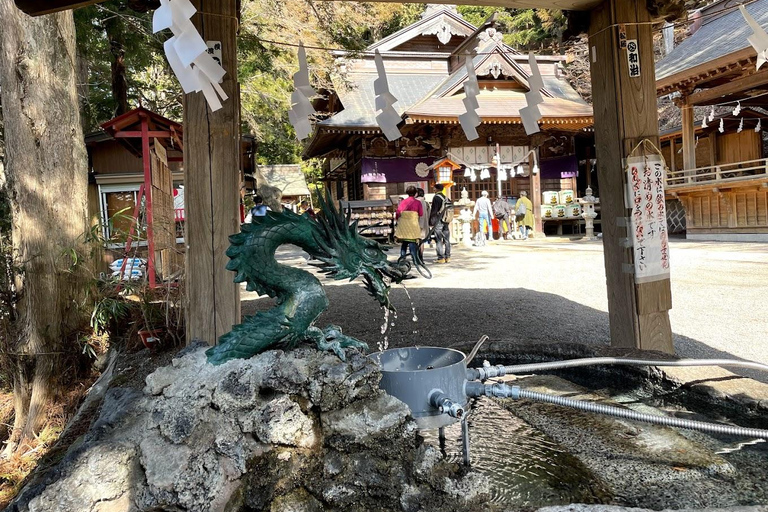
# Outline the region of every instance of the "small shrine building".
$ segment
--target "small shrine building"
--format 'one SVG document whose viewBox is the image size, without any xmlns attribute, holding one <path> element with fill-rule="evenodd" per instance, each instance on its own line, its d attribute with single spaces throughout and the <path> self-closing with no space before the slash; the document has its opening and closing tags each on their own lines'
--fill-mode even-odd
<svg viewBox="0 0 768 512">
<path fill-rule="evenodd" d="M 656 64 L 657 96 L 671 96 L 681 110 L 682 125 L 661 134 L 661 148 L 669 169 L 665 186 L 667 199 L 683 211 L 684 227 L 687 238 L 697 240 L 744 241 L 768 241 L 768 165 L 765 130 L 768 126 L 768 69 L 757 69 L 757 55 L 747 38 L 753 33 L 739 11 L 724 1 L 717 1 L 694 14 L 704 22 L 693 24 L 694 33 Z M 745 4 L 746 11 L 763 27 L 768 23 L 768 0 L 756 0 Z"/>
</svg>

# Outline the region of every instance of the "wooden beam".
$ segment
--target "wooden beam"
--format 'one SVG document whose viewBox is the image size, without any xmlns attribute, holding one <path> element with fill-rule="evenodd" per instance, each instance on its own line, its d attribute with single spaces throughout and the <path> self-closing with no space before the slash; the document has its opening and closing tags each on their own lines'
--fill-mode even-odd
<svg viewBox="0 0 768 512">
<path fill-rule="evenodd" d="M 73 9 L 103 2 L 104 0 L 15 0 L 16 6 L 28 15 L 35 16 L 43 15 L 69 9 Z"/>
<path fill-rule="evenodd" d="M 750 89 L 768 84 L 768 70 L 756 73 L 743 78 L 737 79 L 716 87 L 705 89 L 690 95 L 688 99 L 690 105 L 698 105 L 707 104 L 713 102 L 720 102 L 723 97 L 747 91 Z"/>
<path fill-rule="evenodd" d="M 228 236 L 239 231 L 239 165 L 240 149 L 239 94 L 237 80 L 237 54 L 236 37 L 238 25 L 238 0 L 193 0 L 198 12 L 192 20 L 205 41 L 220 41 L 222 45 L 222 65 L 227 72 L 221 85 L 229 98 L 217 112 L 211 112 L 201 92 L 184 96 L 184 145 L 186 229 L 185 238 L 187 244 L 186 261 L 187 311 L 186 317 L 187 341 L 201 340 L 211 344 L 241 321 L 240 313 L 239 288 L 233 281 L 234 275 L 225 268 L 229 259 L 224 255 L 229 245 Z"/>
<path fill-rule="evenodd" d="M 142 131 L 121 131 L 114 134 L 114 138 L 140 138 L 144 135 Z M 172 134 L 168 131 L 147 130 L 148 137 L 155 138 L 170 138 Z"/>
<path fill-rule="evenodd" d="M 647 138 L 658 146 L 658 128 L 655 75 L 650 18 L 645 2 L 630 0 L 605 0 L 592 14 L 590 28 L 590 53 L 597 159 L 601 198 L 603 238 L 611 338 L 611 345 L 616 346 L 658 350 L 673 352 L 671 329 L 667 310 L 671 307 L 670 281 L 666 280 L 643 284 L 635 283 L 634 275 L 624 270 L 634 266 L 633 252 L 621 243 L 630 236 L 625 221 L 630 213 L 624 202 L 626 180 L 622 161 L 637 143 Z M 639 41 L 640 77 L 629 78 L 627 51 L 619 46 L 618 24 L 625 24 L 627 39 Z"/>
<path fill-rule="evenodd" d="M 482 5 L 514 8 L 539 9 L 543 8 L 569 10 L 589 10 L 600 4 L 600 0 L 483 0 L 481 3 L 476 0 L 438 0 L 430 3 L 457 5 L 466 5 L 475 6 Z M 400 0 L 373 0 L 377 2 L 396 3 L 400 3 Z"/>
</svg>

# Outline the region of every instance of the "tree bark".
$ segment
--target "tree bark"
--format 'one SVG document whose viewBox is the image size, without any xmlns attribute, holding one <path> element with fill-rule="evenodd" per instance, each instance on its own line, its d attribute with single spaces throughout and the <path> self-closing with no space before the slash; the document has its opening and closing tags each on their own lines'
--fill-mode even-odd
<svg viewBox="0 0 768 512">
<path fill-rule="evenodd" d="M 15 279 L 18 301 L 16 305 L 15 339 L 8 340 L 6 349 L 15 363 L 14 387 L 15 409 L 14 429 L 6 453 L 21 447 L 38 432 L 45 419 L 45 406 L 56 393 L 60 382 L 67 378 L 66 355 L 78 352 L 76 348 L 68 347 L 67 337 L 83 323 L 83 312 L 79 306 L 86 287 L 78 273 L 69 272 L 71 261 L 64 253 L 73 248 L 82 254 L 82 236 L 87 228 L 87 162 L 76 89 L 75 33 L 71 11 L 34 18 L 27 16 L 15 7 L 13 0 L 0 0 L 0 83 L 5 127 L 6 171 L 13 215 L 12 238 L 14 253 L 23 270 Z"/>
<path fill-rule="evenodd" d="M 116 103 L 115 117 L 119 116 L 129 111 L 128 100 L 128 88 L 127 75 L 125 61 L 125 32 L 126 28 L 122 19 L 118 16 L 114 15 L 104 22 L 105 32 L 110 45 L 110 49 L 112 57 L 111 65 L 112 93 L 113 98 Z"/>
</svg>

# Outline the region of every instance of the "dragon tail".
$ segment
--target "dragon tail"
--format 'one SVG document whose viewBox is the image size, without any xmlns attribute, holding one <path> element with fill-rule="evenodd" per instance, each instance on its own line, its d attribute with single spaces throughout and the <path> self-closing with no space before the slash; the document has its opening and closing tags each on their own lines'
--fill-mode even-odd
<svg viewBox="0 0 768 512">
<path fill-rule="evenodd" d="M 244 322 L 233 327 L 232 331 L 221 336 L 218 341 L 218 345 L 212 347 L 206 351 L 208 362 L 214 365 L 219 365 L 233 359 L 246 359 L 264 351 L 277 348 L 285 348 L 291 338 L 291 331 L 285 315 L 277 308 L 268 311 L 260 312 L 253 316 L 247 317 Z M 254 329 L 254 325 L 259 327 Z"/>
</svg>

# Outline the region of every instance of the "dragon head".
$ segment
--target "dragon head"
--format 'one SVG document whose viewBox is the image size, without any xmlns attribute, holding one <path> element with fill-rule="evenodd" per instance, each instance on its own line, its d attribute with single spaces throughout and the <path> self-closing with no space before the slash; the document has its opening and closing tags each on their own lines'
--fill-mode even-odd
<svg viewBox="0 0 768 512">
<path fill-rule="evenodd" d="M 392 308 L 388 296 L 390 287 L 388 281 L 399 283 L 407 276 L 407 271 L 388 261 L 386 254 L 379 243 L 361 236 L 358 232 L 357 221 L 351 222 L 351 212 L 345 214 L 337 210 L 330 195 L 326 193 L 326 198 L 319 197 L 322 215 L 318 219 L 314 238 L 321 250 L 320 254 L 315 255 L 322 263 L 317 265 L 323 273 L 337 280 L 347 279 L 352 280 L 359 276 L 363 277 L 366 289 L 374 296 L 383 307 Z"/>
</svg>

